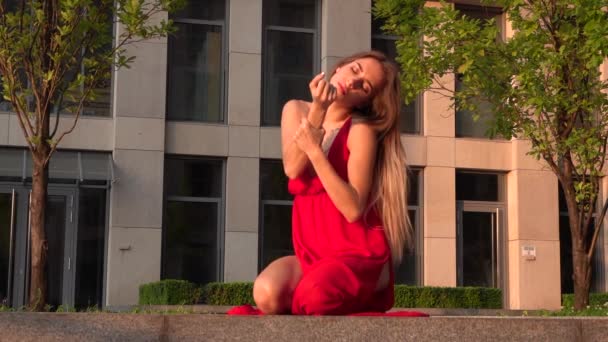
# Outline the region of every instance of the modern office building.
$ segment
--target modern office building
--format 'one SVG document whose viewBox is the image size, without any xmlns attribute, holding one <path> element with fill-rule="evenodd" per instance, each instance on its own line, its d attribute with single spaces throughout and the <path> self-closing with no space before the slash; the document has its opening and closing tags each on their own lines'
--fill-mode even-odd
<svg viewBox="0 0 608 342">
<path fill-rule="evenodd" d="M 179 31 L 169 38 L 137 43 L 128 49 L 137 59 L 131 68 L 115 71 L 106 95 L 85 110 L 75 131 L 65 138 L 51 162 L 47 228 L 49 240 L 49 298 L 51 303 L 80 306 L 136 304 L 140 284 L 168 278 L 186 279 L 200 283 L 215 281 L 252 281 L 263 267 L 279 256 L 291 254 L 290 219 L 291 200 L 281 166 L 279 119 L 283 103 L 290 98 L 309 99 L 308 82 L 319 70 L 327 71 L 341 58 L 362 50 L 379 49 L 394 57 L 394 38 L 382 33 L 370 14 L 371 0 L 191 0 L 187 9 L 172 16 Z M 482 286 L 502 288 L 507 309 L 559 308 L 561 293 L 572 292 L 572 267 L 565 205 L 560 198 L 557 179 L 547 167 L 526 154 L 530 144 L 524 140 L 486 139 L 484 120 L 474 122 L 467 113 L 453 111 L 447 98 L 426 92 L 403 110 L 402 139 L 411 167 L 410 215 L 415 228 L 415 248 L 397 271 L 397 283 L 436 286 Z M 18 307 L 24 303 L 28 278 L 28 197 L 31 186 L 31 162 L 16 116 L 0 103 L 0 179 L 0 300 Z M 595 253 L 593 291 L 607 291 L 608 235 L 604 229 Z M 468 1 L 456 5 L 471 15 L 496 18 L 506 38 L 511 33 L 500 9 L 479 7 Z M 601 202 L 608 196 L 608 178 L 602 182 Z M 458 80 L 448 75 L 442 81 L 458 88 Z M 72 117 L 64 114 L 61 126 L 68 126 Z"/>
</svg>

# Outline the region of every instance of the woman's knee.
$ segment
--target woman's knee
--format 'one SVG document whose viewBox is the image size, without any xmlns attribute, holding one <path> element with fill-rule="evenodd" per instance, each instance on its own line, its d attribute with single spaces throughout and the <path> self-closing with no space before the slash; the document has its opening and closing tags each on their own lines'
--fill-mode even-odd
<svg viewBox="0 0 608 342">
<path fill-rule="evenodd" d="M 254 283 L 253 290 L 253 297 L 257 307 L 266 314 L 279 314 L 284 312 L 289 309 L 289 305 L 287 305 L 285 297 L 286 297 L 285 290 L 269 281 L 266 279 L 258 277 Z"/>
</svg>

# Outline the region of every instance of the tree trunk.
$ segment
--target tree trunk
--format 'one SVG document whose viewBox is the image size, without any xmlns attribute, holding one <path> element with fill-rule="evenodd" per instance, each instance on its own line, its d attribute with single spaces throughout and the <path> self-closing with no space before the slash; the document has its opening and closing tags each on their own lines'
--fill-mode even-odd
<svg viewBox="0 0 608 342">
<path fill-rule="evenodd" d="M 45 218 L 48 180 L 48 168 L 44 163 L 45 158 L 48 154 L 49 147 L 42 143 L 38 145 L 38 150 L 33 153 L 33 171 L 30 213 L 31 227 L 31 270 L 30 281 L 29 302 L 30 310 L 35 311 L 42 311 L 45 306 L 47 298 L 47 286 L 45 270 L 48 244 L 45 233 Z"/>
<path fill-rule="evenodd" d="M 573 253 L 573 268 L 574 272 L 573 276 L 574 284 L 574 310 L 580 310 L 585 309 L 589 304 L 589 294 L 591 282 L 591 263 L 587 256 L 585 245 L 585 241 L 578 237 L 573 237 L 572 243 Z"/>
</svg>

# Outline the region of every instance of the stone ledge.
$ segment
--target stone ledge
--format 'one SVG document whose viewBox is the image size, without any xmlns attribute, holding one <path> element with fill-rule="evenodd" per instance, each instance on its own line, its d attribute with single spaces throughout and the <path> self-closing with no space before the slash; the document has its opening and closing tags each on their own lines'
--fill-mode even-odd
<svg viewBox="0 0 608 342">
<path fill-rule="evenodd" d="M 401 341 L 405 340 L 426 341 L 450 341 L 454 340 L 469 341 L 608 341 L 608 318 L 563 318 L 517 317 L 441 317 L 419 318 L 389 317 L 313 317 L 291 316 L 227 316 L 219 314 L 168 315 L 148 314 L 68 313 L 32 313 L 10 312 L 0 314 L 0 340 L 5 341 L 196 341 L 206 340 L 213 341 L 378 341 Z"/>
<path fill-rule="evenodd" d="M 541 315 L 541 311 L 535 310 L 516 310 L 494 309 L 477 309 L 455 308 L 393 308 L 388 312 L 403 311 L 416 311 L 425 313 L 431 316 L 495 316 L 499 317 L 506 316 L 522 316 L 526 315 L 533 316 Z M 107 306 L 104 311 L 114 312 L 129 313 L 136 309 L 161 313 L 164 311 L 174 312 L 181 309 L 185 313 L 218 314 L 224 314 L 234 306 L 202 305 L 143 305 L 139 306 L 135 305 L 133 306 Z"/>
</svg>

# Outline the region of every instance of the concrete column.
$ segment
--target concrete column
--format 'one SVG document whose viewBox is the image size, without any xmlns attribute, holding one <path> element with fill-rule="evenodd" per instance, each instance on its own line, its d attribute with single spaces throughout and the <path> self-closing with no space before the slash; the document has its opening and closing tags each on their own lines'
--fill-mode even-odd
<svg viewBox="0 0 608 342">
<path fill-rule="evenodd" d="M 251 281 L 257 276 L 259 204 L 259 157 L 249 157 L 229 156 L 227 164 L 225 246 L 224 281 L 228 282 L 235 281 Z"/>
<path fill-rule="evenodd" d="M 226 204 L 224 270 L 224 281 L 253 281 L 257 275 L 258 237 L 260 129 L 260 112 L 262 60 L 261 56 L 262 44 L 262 0 L 230 0 L 228 107 L 228 150 L 226 184 Z"/>
<path fill-rule="evenodd" d="M 116 183 L 112 185 L 107 260 L 106 305 L 128 305 L 137 303 L 139 284 L 160 280 L 164 151 L 165 141 L 165 118 L 167 39 L 152 40 L 129 45 L 128 52 L 137 58 L 130 69 L 122 69 L 115 73 L 113 110 L 114 116 L 114 158 Z"/>
<path fill-rule="evenodd" d="M 424 242 L 424 277 L 423 284 L 427 286 L 456 286 L 456 227 L 455 172 L 454 167 L 427 166 L 424 170 L 424 194 L 423 198 L 424 206 L 423 212 Z"/>
<path fill-rule="evenodd" d="M 560 275 L 560 255 L 558 199 L 558 185 L 556 176 L 550 171 L 544 170 L 512 170 L 508 175 L 508 211 L 508 277 L 508 309 L 558 309 L 561 304 Z M 536 257 L 527 257 L 523 255 L 524 248 L 531 248 L 536 253 Z"/>
<path fill-rule="evenodd" d="M 371 0 L 322 0 L 321 55 L 321 71 L 329 72 L 340 59 L 361 51 L 369 50 L 371 47 Z"/>
</svg>

